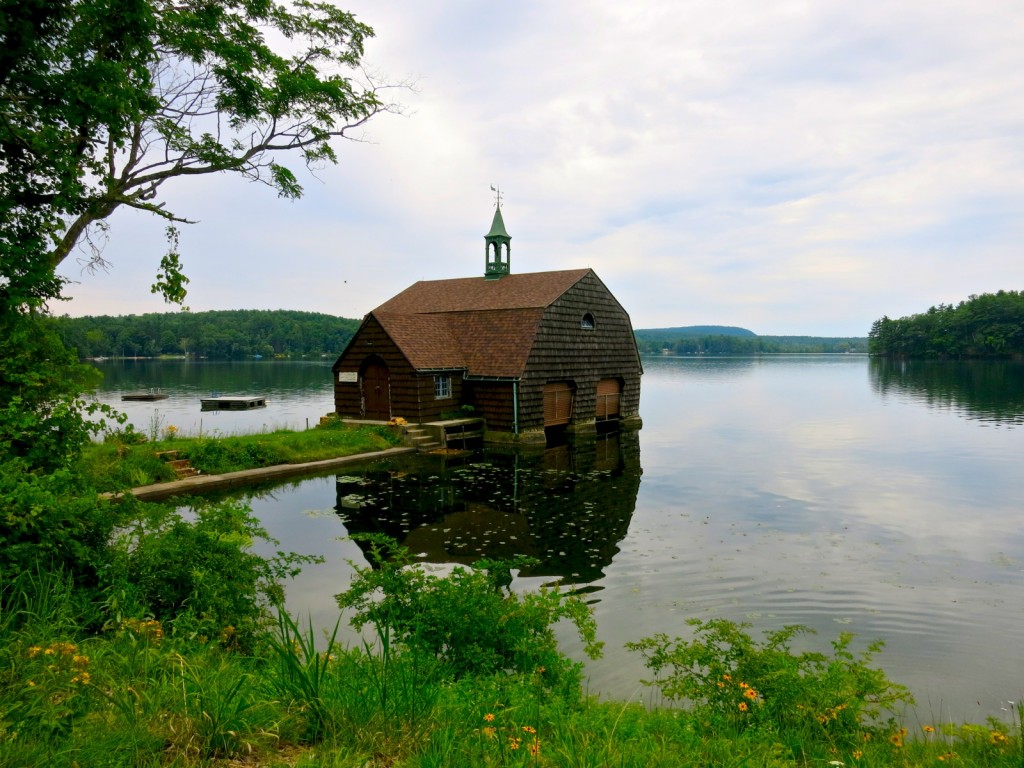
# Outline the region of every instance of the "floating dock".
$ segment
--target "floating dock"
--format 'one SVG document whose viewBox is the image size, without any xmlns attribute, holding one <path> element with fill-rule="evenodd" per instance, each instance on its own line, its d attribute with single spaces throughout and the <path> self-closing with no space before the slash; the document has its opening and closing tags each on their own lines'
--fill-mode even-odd
<svg viewBox="0 0 1024 768">
<path fill-rule="evenodd" d="M 121 399 L 123 401 L 156 401 L 166 399 L 170 396 L 161 392 L 151 391 L 149 392 L 134 392 L 122 394 Z"/>
<path fill-rule="evenodd" d="M 266 396 L 212 396 L 207 398 L 201 398 L 202 410 L 247 410 L 266 407 Z"/>
</svg>

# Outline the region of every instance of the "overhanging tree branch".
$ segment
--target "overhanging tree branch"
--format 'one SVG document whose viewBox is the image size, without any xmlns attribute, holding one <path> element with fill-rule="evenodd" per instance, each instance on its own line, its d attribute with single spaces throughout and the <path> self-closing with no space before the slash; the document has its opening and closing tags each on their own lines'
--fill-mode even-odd
<svg viewBox="0 0 1024 768">
<path fill-rule="evenodd" d="M 400 110 L 380 97 L 390 87 L 361 69 L 364 44 L 374 31 L 331 3 L 299 0 L 284 4 L 246 0 L 21 0 L 21 6 L 2 0 L 29 25 L 40 3 L 48 4 L 34 35 L 19 39 L 21 59 L 0 56 L 0 161 L 5 165 L 0 208 L 0 278 L 0 299 L 52 297 L 57 270 L 91 227 L 124 206 L 146 211 L 172 222 L 188 222 L 159 200 L 160 189 L 170 179 L 226 172 L 273 187 L 284 197 L 298 198 L 303 192 L 293 172 L 283 163 L 295 156 L 308 167 L 337 160 L 333 142 L 362 139 L 357 132 L 378 114 Z M 34 267 L 20 275 L 8 267 L 27 257 Z M 268 37 L 285 41 L 271 46 Z"/>
</svg>

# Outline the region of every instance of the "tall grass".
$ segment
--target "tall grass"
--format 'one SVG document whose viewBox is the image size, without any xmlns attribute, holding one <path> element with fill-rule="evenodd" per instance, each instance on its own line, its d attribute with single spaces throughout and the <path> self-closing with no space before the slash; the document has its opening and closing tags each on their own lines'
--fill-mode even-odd
<svg viewBox="0 0 1024 768">
<path fill-rule="evenodd" d="M 66 576 L 39 572 L 23 574 L 0 585 L 0 766 L 95 766 L 275 766 L 361 768 L 451 768 L 489 766 L 566 766 L 572 768 L 714 766 L 962 766 L 1022 768 L 1021 703 L 1008 703 L 1006 722 L 946 724 L 868 717 L 841 721 L 862 696 L 877 701 L 879 691 L 893 691 L 865 653 L 854 653 L 843 637 L 824 659 L 788 651 L 790 632 L 759 641 L 729 622 L 702 622 L 690 639 L 653 638 L 637 642 L 668 696 L 686 692 L 687 706 L 649 708 L 636 703 L 602 701 L 554 684 L 543 668 L 464 670 L 459 675 L 441 649 L 409 645 L 390 619 L 371 627 L 378 638 L 349 648 L 337 645 L 337 627 L 323 635 L 280 610 L 269 634 L 248 653 L 239 652 L 228 636 L 191 638 L 147 616 L 109 618 L 104 627 L 86 622 Z M 493 591 L 499 625 L 524 609 L 522 602 Z M 460 619 L 473 623 L 487 597 L 484 589 L 466 603 Z M 474 625 L 481 639 L 502 628 Z M 743 702 L 757 718 L 733 717 Z M 869 689 L 843 682 L 873 680 Z M 858 739 L 839 737 L 848 726 Z"/>
</svg>

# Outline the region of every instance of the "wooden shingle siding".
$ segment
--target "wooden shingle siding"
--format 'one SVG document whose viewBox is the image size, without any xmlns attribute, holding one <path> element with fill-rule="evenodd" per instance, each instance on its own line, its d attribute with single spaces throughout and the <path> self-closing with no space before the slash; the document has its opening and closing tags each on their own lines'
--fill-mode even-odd
<svg viewBox="0 0 1024 768">
<path fill-rule="evenodd" d="M 514 431 L 513 402 L 513 382 L 478 381 L 468 380 L 464 382 L 465 402 L 472 404 L 474 408 L 474 416 L 485 418 L 487 430 L 510 433 Z"/>
<path fill-rule="evenodd" d="M 406 359 L 394 345 L 378 323 L 371 318 L 366 321 L 333 367 L 335 410 L 341 417 L 360 418 L 364 416 L 360 381 L 353 383 L 339 381 L 339 373 L 359 374 L 363 364 L 371 355 L 379 358 L 388 366 L 391 409 L 391 415 L 400 415 L 403 410 L 410 410 L 417 405 L 417 396 L 414 372 Z"/>
<path fill-rule="evenodd" d="M 361 417 L 364 413 L 359 384 L 352 382 L 369 356 L 376 355 L 389 367 L 390 413 L 415 422 L 435 420 L 458 410 L 464 404 L 473 406 L 475 415 L 486 419 L 488 433 L 542 434 L 545 424 L 545 385 L 558 383 L 573 394 L 571 412 L 550 415 L 546 423 L 588 425 L 617 413 L 623 419 L 638 416 L 641 367 L 629 316 L 591 269 L 506 276 L 495 282 L 477 278 L 419 282 L 370 313 L 335 364 L 335 406 L 341 416 Z M 451 398 L 436 399 L 434 376 L 451 369 Z M 598 386 L 608 388 L 611 381 L 618 390 L 617 410 L 607 391 L 598 409 Z"/>
<path fill-rule="evenodd" d="M 569 381 L 575 385 L 574 424 L 594 420 L 597 412 L 597 385 L 600 380 L 614 378 L 623 381 L 618 410 L 623 417 L 638 414 L 641 367 L 628 315 L 596 276 L 591 271 L 547 308 L 528 361 L 521 392 L 520 428 L 531 428 L 544 424 L 544 385 L 554 381 Z M 594 328 L 580 327 L 585 313 L 594 316 Z"/>
<path fill-rule="evenodd" d="M 415 412 L 409 411 L 413 415 L 404 417 L 411 421 L 431 421 L 438 420 L 444 415 L 450 414 L 458 410 L 462 397 L 462 371 L 451 371 L 449 372 L 432 372 L 428 374 L 420 374 L 416 377 L 417 381 L 418 405 Z M 451 378 L 451 398 L 436 399 L 434 375 L 445 375 Z"/>
</svg>

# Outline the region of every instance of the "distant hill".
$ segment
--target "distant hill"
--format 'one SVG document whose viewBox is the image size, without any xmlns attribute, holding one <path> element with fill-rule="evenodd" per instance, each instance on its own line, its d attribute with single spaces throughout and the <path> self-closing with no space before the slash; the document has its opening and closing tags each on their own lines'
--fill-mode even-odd
<svg viewBox="0 0 1024 768">
<path fill-rule="evenodd" d="M 638 339 L 669 338 L 675 338 L 687 336 L 710 335 L 757 337 L 755 333 L 747 329 L 728 326 L 706 325 L 708 326 L 692 326 L 652 329 L 644 329 L 636 330 L 635 334 Z"/>
<path fill-rule="evenodd" d="M 828 353 L 867 352 L 867 337 L 765 336 L 760 336 L 747 329 L 728 326 L 686 326 L 681 327 L 654 329 L 637 329 L 635 334 L 641 354 L 708 355 L 726 355 L 800 353 Z"/>
</svg>

